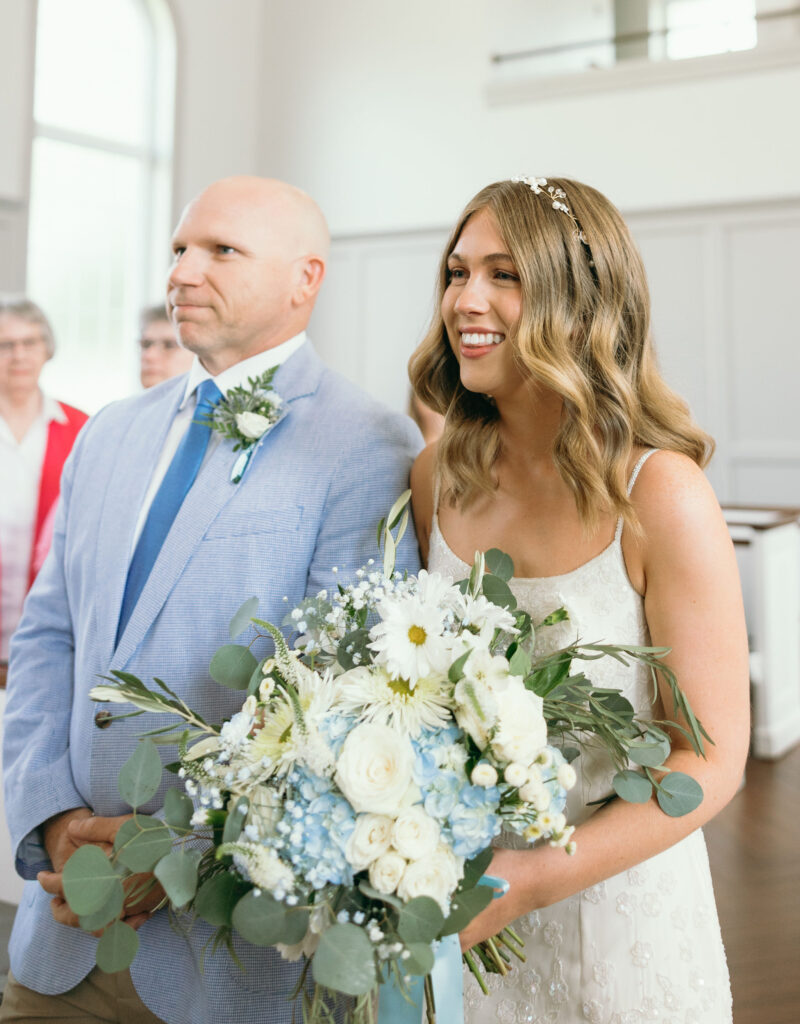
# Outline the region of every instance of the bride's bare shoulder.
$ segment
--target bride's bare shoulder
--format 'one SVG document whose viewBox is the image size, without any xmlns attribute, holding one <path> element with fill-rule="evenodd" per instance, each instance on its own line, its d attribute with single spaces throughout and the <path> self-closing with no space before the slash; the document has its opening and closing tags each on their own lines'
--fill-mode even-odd
<svg viewBox="0 0 800 1024">
<path fill-rule="evenodd" d="M 412 507 L 416 531 L 422 555 L 426 558 L 434 509 L 434 478 L 437 446 L 435 442 L 426 447 L 417 457 L 412 467 L 410 480 L 412 492 Z"/>
</svg>

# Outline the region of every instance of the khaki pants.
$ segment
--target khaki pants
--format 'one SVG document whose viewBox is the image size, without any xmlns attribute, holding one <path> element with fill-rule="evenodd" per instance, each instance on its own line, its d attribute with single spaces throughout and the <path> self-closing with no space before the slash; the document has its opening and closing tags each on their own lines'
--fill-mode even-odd
<svg viewBox="0 0 800 1024">
<path fill-rule="evenodd" d="M 9 974 L 0 1011 L 0 1024 L 25 1021 L 29 1024 L 41 1024 L 60 1020 L 76 1022 L 112 1022 L 116 1024 L 164 1024 L 142 1002 L 137 994 L 128 970 L 106 975 L 95 967 L 84 980 L 71 990 L 59 995 L 43 995 L 25 987 Z"/>
</svg>

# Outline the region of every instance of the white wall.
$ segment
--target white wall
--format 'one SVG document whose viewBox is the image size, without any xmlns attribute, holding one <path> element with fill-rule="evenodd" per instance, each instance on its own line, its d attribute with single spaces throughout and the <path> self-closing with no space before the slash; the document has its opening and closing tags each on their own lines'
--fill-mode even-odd
<svg viewBox="0 0 800 1024">
<path fill-rule="evenodd" d="M 303 185 L 322 203 L 337 234 L 438 226 L 450 222 L 468 197 L 486 182 L 518 173 L 565 173 L 595 184 L 626 211 L 798 195 L 800 188 L 800 134 L 790 128 L 785 116 L 800 96 L 800 65 L 594 94 L 548 98 L 545 88 L 535 101 L 501 107 L 489 105 L 491 18 L 504 17 L 504 7 L 485 0 L 410 0 L 394 5 L 366 0 L 332 4 L 327 0 L 308 0 L 302 4 L 274 3 L 265 27 L 264 124 L 260 168 Z M 552 17 L 568 17 L 567 3 Z"/>
</svg>

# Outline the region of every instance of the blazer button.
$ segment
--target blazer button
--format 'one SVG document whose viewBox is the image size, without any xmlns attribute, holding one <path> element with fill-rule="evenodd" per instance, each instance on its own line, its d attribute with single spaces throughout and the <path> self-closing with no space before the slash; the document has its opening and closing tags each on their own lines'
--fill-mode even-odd
<svg viewBox="0 0 800 1024">
<path fill-rule="evenodd" d="M 113 717 L 111 712 L 107 710 L 99 710 L 94 717 L 94 723 L 97 728 L 104 729 L 108 727 L 111 723 L 112 717 Z"/>
</svg>

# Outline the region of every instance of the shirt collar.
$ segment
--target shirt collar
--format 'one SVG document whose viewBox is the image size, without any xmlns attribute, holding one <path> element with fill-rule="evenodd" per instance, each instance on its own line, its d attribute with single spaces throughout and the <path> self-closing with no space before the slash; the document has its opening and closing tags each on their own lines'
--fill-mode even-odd
<svg viewBox="0 0 800 1024">
<path fill-rule="evenodd" d="M 270 369 L 281 365 L 306 342 L 306 334 L 304 330 L 292 338 L 272 348 L 265 350 L 235 364 L 213 378 L 223 396 L 232 388 L 238 386 L 247 386 L 249 379 L 259 377 Z M 189 370 L 180 409 L 184 408 L 189 398 L 203 381 L 213 376 L 203 367 L 197 357 Z"/>
<path fill-rule="evenodd" d="M 45 393 L 42 393 L 42 415 L 47 423 L 54 420 L 60 423 L 68 423 L 67 417 L 59 402 Z"/>
</svg>

